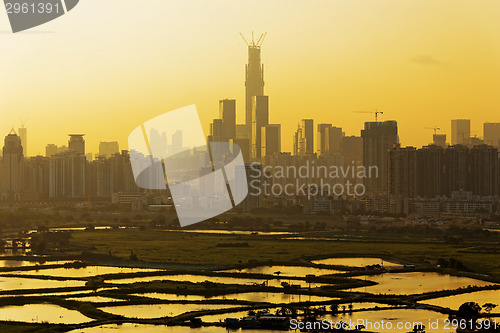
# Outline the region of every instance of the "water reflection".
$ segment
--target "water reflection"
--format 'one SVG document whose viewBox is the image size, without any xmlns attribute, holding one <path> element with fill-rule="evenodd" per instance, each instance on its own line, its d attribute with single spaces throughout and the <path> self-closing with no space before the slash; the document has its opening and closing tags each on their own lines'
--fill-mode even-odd
<svg viewBox="0 0 500 333">
<path fill-rule="evenodd" d="M 123 267 L 101 266 L 85 266 L 87 267 L 75 268 L 68 268 L 60 267 L 62 268 L 45 269 L 26 271 L 22 271 L 16 272 L 16 274 L 37 275 L 53 276 L 62 277 L 86 277 L 98 275 L 108 274 L 127 273 L 148 272 L 159 271 L 156 269 L 132 268 Z"/>
<path fill-rule="evenodd" d="M 400 333 L 412 331 L 415 323 L 422 323 L 426 328 L 426 332 L 438 333 L 447 333 L 454 332 L 453 330 L 444 328 L 444 320 L 447 319 L 447 315 L 427 310 L 405 309 L 391 309 L 393 310 L 369 311 L 355 312 L 348 314 L 343 314 L 335 316 L 330 315 L 326 315 L 325 318 L 334 322 L 350 322 L 353 324 L 364 324 L 365 330 L 383 333 Z M 438 322 L 438 328 L 431 329 L 430 322 L 434 323 Z M 384 324 L 381 324 L 383 320 Z M 402 327 L 400 329 L 398 325 Z"/>
<path fill-rule="evenodd" d="M 177 232 L 190 233 L 212 234 L 224 234 L 245 235 L 289 235 L 294 233 L 288 232 L 267 232 L 261 231 L 257 232 L 253 231 L 249 231 L 229 230 L 184 230 L 186 229 L 180 230 L 173 230 L 170 229 L 161 231 L 165 231 Z"/>
<path fill-rule="evenodd" d="M 75 261 L 44 261 L 42 260 L 38 261 L 16 260 L 12 260 L 8 259 L 10 260 L 0 260 L 0 267 L 22 267 L 40 265 L 60 265 L 68 263 L 72 263 Z"/>
<path fill-rule="evenodd" d="M 379 294 L 417 294 L 435 291 L 456 289 L 469 286 L 482 286 L 491 285 L 492 283 L 470 278 L 445 275 L 433 272 L 410 272 L 408 273 L 388 273 L 379 275 L 369 276 L 366 279 L 379 283 L 376 285 L 352 289 L 352 291 L 358 291 Z"/>
<path fill-rule="evenodd" d="M 261 274 L 265 274 L 279 276 L 300 277 L 304 277 L 307 275 L 314 275 L 318 276 L 321 275 L 334 274 L 345 273 L 345 271 L 342 271 L 330 269 L 323 269 L 311 267 L 295 266 L 259 266 L 259 267 L 240 269 L 242 270 L 228 270 L 224 272 L 256 273 Z"/>
<path fill-rule="evenodd" d="M 354 258 L 331 258 L 311 261 L 315 264 L 334 265 L 338 265 L 352 267 L 363 267 L 371 265 L 375 265 L 378 264 L 388 268 L 393 267 L 402 267 L 403 265 L 380 259 L 382 258 L 364 257 L 358 257 Z"/>
<path fill-rule="evenodd" d="M 237 305 L 221 304 L 150 304 L 146 305 L 129 305 L 119 306 L 101 307 L 100 309 L 106 312 L 131 318 L 155 318 L 177 316 L 184 313 L 193 311 L 212 310 L 228 308 L 237 308 Z"/>
<path fill-rule="evenodd" d="M 281 282 L 286 282 L 300 285 L 303 287 L 309 287 L 314 288 L 327 285 L 323 283 L 313 283 L 309 284 L 304 281 L 297 281 L 285 279 L 269 279 L 269 280 L 241 278 L 197 275 L 169 275 L 167 276 L 154 276 L 131 278 L 106 280 L 108 283 L 125 284 L 140 282 L 165 281 L 174 281 L 198 283 L 208 281 L 214 283 L 233 284 L 252 285 L 265 283 L 267 281 L 268 286 L 281 288 Z"/>
<path fill-rule="evenodd" d="M 84 302 L 119 302 L 124 300 L 122 300 L 108 297 L 98 296 L 85 296 L 83 297 L 74 297 L 66 298 L 66 300 L 70 300 Z"/>
<path fill-rule="evenodd" d="M 280 303 L 307 302 L 317 302 L 338 299 L 324 296 L 287 294 L 271 292 L 251 292 L 249 293 L 241 293 L 222 295 L 207 297 L 196 295 L 181 295 L 161 293 L 156 293 L 134 294 L 136 296 L 141 296 L 164 300 L 170 300 L 181 301 L 179 300 L 196 301 L 209 299 L 224 300 L 235 300 L 255 302 Z"/>
<path fill-rule="evenodd" d="M 29 305 L 0 307 L 0 320 L 7 321 L 15 321 L 39 323 L 44 322 L 59 324 L 74 324 L 91 321 L 92 319 L 85 316 L 79 312 L 74 310 L 70 310 L 56 305 L 48 304 L 27 304 Z"/>
<path fill-rule="evenodd" d="M 459 306 L 466 302 L 475 302 L 482 306 L 486 303 L 490 303 L 497 304 L 499 307 L 495 308 L 491 313 L 500 313 L 500 294 L 500 290 L 485 290 L 471 293 L 450 296 L 433 299 L 426 300 L 420 302 L 422 303 L 444 307 L 449 308 L 454 310 L 458 310 Z"/>
<path fill-rule="evenodd" d="M 155 333 L 159 332 L 166 333 L 227 333 L 227 329 L 220 327 L 205 327 L 192 329 L 192 328 L 181 326 L 146 325 L 125 323 L 121 325 L 106 325 L 95 327 L 70 331 L 73 333 L 88 332 L 92 333 L 103 332 L 114 332 L 118 331 L 127 333 L 132 332 L 147 333 L 151 332 Z M 252 333 L 268 333 L 272 332 L 275 333 L 278 331 L 244 329 L 246 330 L 232 330 L 229 332 Z"/>
<path fill-rule="evenodd" d="M 69 280 L 62 281 L 50 280 L 46 280 L 26 278 L 22 278 L 6 277 L 0 276 L 0 290 L 7 290 L 30 289 L 55 288 L 85 286 L 85 281 Z"/>
</svg>

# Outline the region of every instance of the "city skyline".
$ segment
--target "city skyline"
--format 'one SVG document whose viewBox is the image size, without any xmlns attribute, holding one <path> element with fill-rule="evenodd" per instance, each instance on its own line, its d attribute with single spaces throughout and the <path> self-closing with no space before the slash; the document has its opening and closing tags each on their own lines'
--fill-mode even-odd
<svg viewBox="0 0 500 333">
<path fill-rule="evenodd" d="M 4 112 L 0 132 L 5 133 L 20 126 L 19 117 L 29 118 L 28 126 L 31 137 L 44 138 L 47 143 L 64 144 L 67 132 L 86 133 L 89 151 L 95 152 L 100 141 L 118 141 L 124 149 L 127 135 L 136 123 L 172 109 L 192 104 L 198 105 L 206 136 L 209 122 L 218 114 L 218 101 L 225 98 L 236 99 L 237 119 L 245 118 L 244 76 L 247 50 L 238 32 L 248 36 L 252 30 L 257 34 L 268 32 L 262 53 L 266 78 L 266 95 L 270 96 L 271 124 L 286 118 L 288 122 L 282 122 L 283 151 L 292 151 L 289 139 L 301 118 L 312 118 L 318 123 L 329 123 L 343 128 L 347 135 L 358 135 L 364 123 L 372 118 L 350 111 L 379 109 L 385 112 L 381 120 L 397 119 L 403 145 L 422 146 L 432 141 L 432 132 L 424 127 L 438 126 L 450 136 L 449 119 L 472 118 L 472 131 L 480 131 L 483 121 L 496 122 L 495 113 L 500 104 L 495 92 L 498 86 L 500 68 L 497 60 L 500 48 L 492 33 L 500 27 L 495 15 L 500 4 L 488 0 L 479 6 L 453 1 L 397 4 L 393 1 L 357 4 L 323 2 L 312 4 L 298 3 L 289 5 L 294 10 L 284 11 L 279 4 L 260 3 L 249 12 L 242 10 L 241 5 L 217 2 L 192 4 L 152 2 L 150 8 L 158 13 L 151 17 L 132 15 L 132 1 L 120 1 L 120 10 L 114 22 L 122 37 L 111 40 L 100 32 L 102 16 L 97 16 L 93 27 L 88 27 L 86 16 L 89 12 L 100 13 L 96 6 L 114 6 L 116 2 L 103 3 L 91 0 L 79 6 L 79 11 L 49 23 L 29 33 L 0 36 L 8 52 L 0 56 L 7 79 L 1 86 L 5 94 L 0 106 Z M 43 153 L 44 144 L 31 142 L 30 155 Z M 301 18 L 304 11 L 309 15 L 306 24 L 290 25 Z M 63 47 L 76 38 L 82 42 L 69 48 Z M 160 13 L 168 13 L 168 19 L 157 20 Z M 197 6 L 204 11 L 202 16 L 192 11 Z M 144 28 L 140 34 L 134 28 L 137 24 Z M 0 24 L 6 26 L 8 20 L 4 17 Z M 313 16 L 316 24 L 307 24 Z M 213 47 L 217 52 L 206 52 Z M 62 75 L 51 75 L 55 70 Z"/>
</svg>

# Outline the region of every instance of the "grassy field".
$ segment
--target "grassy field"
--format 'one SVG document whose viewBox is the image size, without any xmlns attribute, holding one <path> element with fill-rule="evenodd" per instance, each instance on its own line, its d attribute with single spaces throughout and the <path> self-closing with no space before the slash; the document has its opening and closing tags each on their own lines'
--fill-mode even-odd
<svg viewBox="0 0 500 333">
<path fill-rule="evenodd" d="M 71 244 L 86 247 L 94 253 L 107 255 L 111 253 L 116 257 L 128 259 L 132 251 L 142 261 L 201 265 L 230 266 L 257 261 L 297 261 L 306 257 L 354 255 L 383 255 L 414 263 L 453 258 L 461 262 L 472 271 L 479 273 L 500 276 L 500 262 L 498 255 L 498 242 L 492 242 L 486 249 L 479 240 L 466 242 L 459 245 L 451 244 L 432 238 L 419 237 L 412 239 L 406 239 L 396 236 L 389 236 L 384 240 L 379 236 L 372 238 L 368 237 L 360 240 L 298 240 L 282 239 L 276 236 L 246 235 L 241 236 L 229 235 L 200 234 L 151 230 L 105 230 L 82 232 L 76 232 L 72 234 Z M 234 246 L 234 244 L 244 244 L 244 246 Z"/>
</svg>

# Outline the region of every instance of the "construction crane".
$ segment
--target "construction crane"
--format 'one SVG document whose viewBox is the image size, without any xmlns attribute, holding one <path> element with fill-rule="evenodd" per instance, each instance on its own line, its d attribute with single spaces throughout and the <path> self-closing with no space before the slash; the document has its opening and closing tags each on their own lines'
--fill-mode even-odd
<svg viewBox="0 0 500 333">
<path fill-rule="evenodd" d="M 260 47 L 262 44 L 267 34 L 267 32 L 263 34 L 262 33 L 257 41 L 256 40 L 255 42 L 253 30 L 252 33 L 252 39 L 250 44 L 241 32 L 240 35 L 243 39 L 249 48 L 250 47 Z"/>
<path fill-rule="evenodd" d="M 436 135 L 438 130 L 440 130 L 440 128 L 435 126 L 436 127 L 425 127 L 425 129 L 430 129 L 434 130 L 434 135 Z"/>
<path fill-rule="evenodd" d="M 375 111 L 354 111 L 352 112 L 359 113 L 370 113 L 375 115 L 375 122 L 378 122 L 378 114 L 383 114 L 383 111 L 378 111 L 376 108 Z"/>
</svg>

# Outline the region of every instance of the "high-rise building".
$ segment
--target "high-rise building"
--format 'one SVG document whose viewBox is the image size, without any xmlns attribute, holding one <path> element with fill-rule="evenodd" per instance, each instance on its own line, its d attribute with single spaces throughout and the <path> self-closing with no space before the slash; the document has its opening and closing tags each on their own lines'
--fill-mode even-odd
<svg viewBox="0 0 500 333">
<path fill-rule="evenodd" d="M 317 125 L 317 138 L 316 143 L 317 147 L 316 151 L 318 155 L 319 156 L 327 153 L 327 149 L 326 134 L 327 129 L 332 127 L 332 124 L 324 123 Z"/>
<path fill-rule="evenodd" d="M 470 189 L 471 185 L 468 156 L 469 154 L 469 149 L 463 145 L 456 145 L 447 148 L 444 153 L 442 170 L 444 175 L 442 194 L 447 196 L 451 196 L 451 193 L 455 191 L 466 191 Z"/>
<path fill-rule="evenodd" d="M 100 142 L 99 147 L 99 155 L 101 156 L 108 157 L 108 158 L 115 154 L 119 154 L 119 146 L 118 142 L 114 141 L 115 142 Z"/>
<path fill-rule="evenodd" d="M 302 133 L 302 129 L 299 124 L 297 129 L 293 136 L 293 155 L 296 156 L 301 156 L 304 154 L 305 146 L 305 142 L 303 139 Z"/>
<path fill-rule="evenodd" d="M 249 140 L 249 132 L 248 132 L 246 124 L 237 124 L 236 127 L 236 139 L 244 139 Z"/>
<path fill-rule="evenodd" d="M 388 192 L 393 203 L 401 204 L 405 201 L 393 201 L 394 197 L 401 199 L 418 197 L 435 199 L 442 196 L 453 198 L 457 192 L 467 192 L 471 195 L 483 197 L 498 196 L 499 192 L 499 179 L 500 173 L 499 166 L 499 157 L 497 148 L 486 145 L 475 146 L 471 148 L 464 145 L 457 145 L 444 148 L 434 145 L 430 145 L 417 150 L 412 147 L 401 148 L 397 147 L 388 152 Z M 399 208 L 399 212 L 404 211 Z"/>
<path fill-rule="evenodd" d="M 344 161 L 349 165 L 354 162 L 362 165 L 363 157 L 363 138 L 358 136 L 346 136 L 342 138 L 341 147 L 341 153 L 344 157 Z"/>
<path fill-rule="evenodd" d="M 325 130 L 325 134 L 326 152 L 329 154 L 341 153 L 341 146 L 343 138 L 343 135 L 342 128 L 338 127 L 332 127 L 334 126 L 328 128 Z"/>
<path fill-rule="evenodd" d="M 27 128 L 22 125 L 22 126 L 18 128 L 18 133 L 20 137 L 21 141 L 21 144 L 23 148 L 23 153 L 26 158 L 28 155 L 28 145 Z"/>
<path fill-rule="evenodd" d="M 9 134 L 5 137 L 3 149 L 3 154 L 1 166 L 1 176 L 0 181 L 2 198 L 10 200 L 20 200 L 24 185 L 24 159 L 23 148 L 21 144 L 21 139 L 13 129 L 12 129 Z"/>
<path fill-rule="evenodd" d="M 212 123 L 210 125 L 210 133 L 211 141 L 217 142 L 221 142 L 225 141 L 225 133 L 222 119 L 214 119 Z"/>
<path fill-rule="evenodd" d="M 446 169 L 444 165 L 445 153 L 446 150 L 442 147 L 438 145 L 431 145 L 426 147 L 423 147 L 417 151 L 417 194 L 422 197 L 433 198 L 440 195 L 444 195 L 443 190 L 445 182 L 445 175 Z"/>
<path fill-rule="evenodd" d="M 500 148 L 500 123 L 484 123 L 483 126 L 483 135 L 484 143 L 487 145 L 494 146 L 492 147 Z"/>
<path fill-rule="evenodd" d="M 304 154 L 308 155 L 312 155 L 314 152 L 314 123 L 313 119 L 302 119 L 301 121 L 301 125 L 302 131 L 301 131 L 303 138 L 305 141 L 305 149 Z"/>
<path fill-rule="evenodd" d="M 246 212 L 250 212 L 255 209 L 262 207 L 262 185 L 264 181 L 263 176 L 262 169 L 262 165 L 259 163 L 253 163 L 249 164 L 247 163 L 244 165 L 237 165 L 235 171 L 237 179 L 242 173 L 246 174 L 247 180 L 247 184 L 240 184 L 236 181 L 235 192 L 236 193 L 235 197 L 240 197 L 244 195 L 248 191 L 246 198 L 237 206 L 242 208 Z"/>
<path fill-rule="evenodd" d="M 386 121 L 384 122 L 365 122 L 364 129 L 360 132 L 363 139 L 363 163 L 365 168 L 371 176 L 364 179 L 367 191 L 376 192 L 387 192 L 387 187 L 388 167 L 387 169 L 388 160 L 387 153 L 399 142 L 398 135 L 397 121 Z M 368 170 L 373 170 L 373 172 L 369 173 Z M 377 172 L 375 175 L 375 169 Z"/>
<path fill-rule="evenodd" d="M 252 102 L 252 144 L 251 157 L 256 160 L 260 160 L 261 154 L 261 128 L 269 124 L 269 96 L 254 96 Z"/>
<path fill-rule="evenodd" d="M 68 150 L 75 153 L 80 154 L 85 156 L 85 142 L 84 137 L 83 139 L 84 134 L 69 134 L 70 138 L 68 142 Z"/>
<path fill-rule="evenodd" d="M 438 146 L 444 148 L 446 148 L 446 134 L 433 134 L 433 145 Z"/>
<path fill-rule="evenodd" d="M 451 145 L 464 144 L 466 144 L 471 133 L 470 126 L 470 119 L 453 119 L 455 120 L 451 120 Z"/>
<path fill-rule="evenodd" d="M 343 156 L 345 171 L 348 168 L 357 168 L 363 166 L 363 139 L 358 136 L 343 136 L 341 143 L 341 155 Z M 345 179 L 354 184 L 362 184 L 364 179 L 351 175 L 353 174 L 348 174 Z"/>
<path fill-rule="evenodd" d="M 273 154 L 281 152 L 281 124 L 269 124 L 261 128 L 261 156 L 262 158 Z"/>
<path fill-rule="evenodd" d="M 499 157 L 497 148 L 486 145 L 481 145 L 471 148 L 469 161 L 472 186 L 470 189 L 474 195 L 487 196 L 494 195 L 498 195 L 498 185 L 499 177 L 498 179 L 499 167 Z"/>
<path fill-rule="evenodd" d="M 390 196 L 411 198 L 416 196 L 417 192 L 417 150 L 413 147 L 409 147 L 401 148 L 397 146 L 388 151 L 388 193 Z"/>
<path fill-rule="evenodd" d="M 28 196 L 33 200 L 44 200 L 48 198 L 49 194 L 49 158 L 42 156 L 35 156 L 25 160 L 24 191 L 23 198 Z"/>
<path fill-rule="evenodd" d="M 86 157 L 80 153 L 69 149 L 68 151 L 57 154 L 49 158 L 49 197 L 54 198 L 68 197 L 77 198 L 85 197 L 86 192 L 86 183 L 85 179 L 86 173 Z"/>
<path fill-rule="evenodd" d="M 257 42 L 253 39 L 249 44 L 247 41 L 248 51 L 248 63 L 245 68 L 245 95 L 246 101 L 245 105 L 247 130 L 249 133 L 249 138 L 250 142 L 253 142 L 252 136 L 253 132 L 253 96 L 264 96 L 264 77 L 263 79 L 264 68 L 261 62 L 261 45 L 265 36 L 263 34 Z"/>
<path fill-rule="evenodd" d="M 219 117 L 222 121 L 224 127 L 224 131 L 226 136 L 226 141 L 236 138 L 236 100 L 232 99 L 225 99 L 219 101 Z"/>
<path fill-rule="evenodd" d="M 46 147 L 46 157 L 50 157 L 57 154 L 68 150 L 69 149 L 65 146 L 60 146 L 60 147 L 54 144 L 47 144 Z"/>
</svg>

